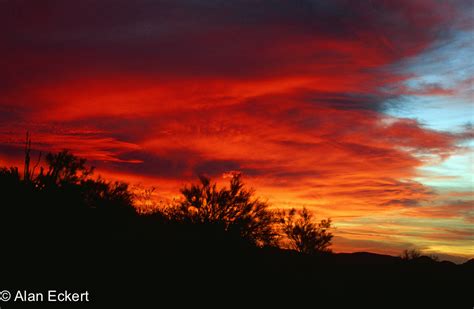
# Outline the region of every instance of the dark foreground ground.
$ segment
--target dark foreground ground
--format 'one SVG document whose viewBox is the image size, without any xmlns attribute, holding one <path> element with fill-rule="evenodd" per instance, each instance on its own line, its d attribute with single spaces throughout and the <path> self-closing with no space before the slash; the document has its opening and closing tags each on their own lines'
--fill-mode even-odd
<svg viewBox="0 0 474 309">
<path fill-rule="evenodd" d="M 47 293 L 48 290 L 89 291 L 89 302 L 64 303 L 8 301 L 0 305 L 2 309 L 19 308 L 187 308 L 200 306 L 221 308 L 284 305 L 290 308 L 306 307 L 311 308 L 367 307 L 430 308 L 472 308 L 473 303 L 472 282 L 474 267 L 473 260 L 460 266 L 447 262 L 437 262 L 424 258 L 407 262 L 395 257 L 367 253 L 337 254 L 321 257 L 311 257 L 277 249 L 206 248 L 196 244 L 179 245 L 162 243 L 112 242 L 97 244 L 73 243 L 65 244 L 67 239 L 48 239 L 41 243 L 19 243 L 13 244 L 6 242 L 1 254 L 2 268 L 0 289 L 14 292 L 18 290 Z"/>
</svg>

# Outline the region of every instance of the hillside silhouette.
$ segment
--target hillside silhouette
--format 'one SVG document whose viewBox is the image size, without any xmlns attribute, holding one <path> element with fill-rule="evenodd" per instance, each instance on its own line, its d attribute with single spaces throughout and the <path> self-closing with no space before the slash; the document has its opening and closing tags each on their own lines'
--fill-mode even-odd
<svg viewBox="0 0 474 309">
<path fill-rule="evenodd" d="M 0 168 L 0 230 L 2 237 L 2 285 L 6 288 L 29 289 L 48 286 L 59 288 L 89 289 L 94 296 L 92 305 L 142 308 L 151 304 L 156 307 L 171 302 L 179 306 L 215 305 L 222 307 L 239 304 L 249 306 L 258 302 L 266 306 L 288 302 L 292 304 L 311 304 L 316 307 L 326 304 L 359 304 L 384 306 L 388 302 L 435 304 L 445 300 L 473 307 L 469 288 L 474 272 L 473 260 L 460 265 L 413 253 L 404 258 L 368 253 L 335 254 L 331 252 L 331 222 L 328 218 L 317 222 L 308 210 L 277 211 L 255 196 L 255 191 L 246 188 L 239 174 L 230 179 L 229 186 L 220 188 L 208 178 L 200 177 L 198 182 L 181 189 L 182 199 L 176 203 L 145 213 L 138 212 L 133 204 L 134 195 L 126 183 L 109 181 L 95 176 L 85 160 L 65 151 L 31 160 L 31 141 L 27 138 L 23 173 L 18 166 Z"/>
</svg>

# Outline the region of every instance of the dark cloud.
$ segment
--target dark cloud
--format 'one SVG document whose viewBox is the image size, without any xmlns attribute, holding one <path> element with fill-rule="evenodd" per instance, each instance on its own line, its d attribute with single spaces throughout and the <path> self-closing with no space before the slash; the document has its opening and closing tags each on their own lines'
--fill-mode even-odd
<svg viewBox="0 0 474 309">
<path fill-rule="evenodd" d="M 240 162 L 229 160 L 204 160 L 195 166 L 194 170 L 197 175 L 221 175 L 227 172 L 236 170 L 240 171 L 241 167 Z"/>
<path fill-rule="evenodd" d="M 19 81 L 53 82 L 98 74 L 134 74 L 151 76 L 160 80 L 172 78 L 207 77 L 250 79 L 292 75 L 301 76 L 328 75 L 336 69 L 345 69 L 348 74 L 373 69 L 373 64 L 379 65 L 388 64 L 410 55 L 429 44 L 456 17 L 446 13 L 456 7 L 432 3 L 401 1 L 396 4 L 385 2 L 370 2 L 362 4 L 351 1 L 275 1 L 265 2 L 243 1 L 141 1 L 40 1 L 2 1 L 0 12 L 0 27 L 9 31 L 3 31 L 1 52 L 3 68 L 2 83 L 17 87 Z M 365 52 L 363 46 L 370 47 Z"/>
<path fill-rule="evenodd" d="M 98 166 L 102 166 L 104 169 L 111 170 L 120 170 L 121 172 L 139 174 L 145 176 L 151 176 L 161 178 L 177 179 L 190 178 L 193 176 L 193 160 L 199 160 L 200 155 L 192 151 L 185 149 L 170 149 L 163 153 L 159 154 L 143 151 L 133 151 L 122 154 L 119 158 L 125 161 L 131 160 L 140 162 L 138 163 L 104 162 L 96 162 Z"/>
</svg>

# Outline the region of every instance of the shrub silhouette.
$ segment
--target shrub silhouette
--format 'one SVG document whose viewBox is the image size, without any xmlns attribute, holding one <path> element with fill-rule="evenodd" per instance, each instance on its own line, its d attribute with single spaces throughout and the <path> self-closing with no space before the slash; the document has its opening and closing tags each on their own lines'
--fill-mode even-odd
<svg viewBox="0 0 474 309">
<path fill-rule="evenodd" d="M 42 167 L 39 174 L 36 178 L 36 180 L 44 185 L 50 185 L 61 186 L 67 184 L 80 184 L 81 181 L 86 181 L 90 175 L 92 175 L 94 168 L 92 167 L 86 167 L 86 159 L 78 157 L 72 154 L 68 150 L 64 150 L 55 154 L 49 153 L 46 157 L 46 162 L 49 169 L 45 172 Z"/>
<path fill-rule="evenodd" d="M 329 245 L 330 247 L 333 235 L 327 230 L 331 228 L 331 219 L 322 220 L 318 223 L 314 223 L 313 216 L 305 207 L 301 210 L 292 209 L 287 212 L 282 212 L 280 215 L 283 233 L 288 239 L 290 243 L 290 248 L 302 253 L 309 254 L 315 254 L 325 252 L 330 252 Z"/>
<path fill-rule="evenodd" d="M 406 260 L 413 260 L 418 258 L 422 256 L 422 254 L 420 250 L 416 249 L 406 249 L 400 254 L 401 259 Z"/>
<path fill-rule="evenodd" d="M 181 191 L 184 199 L 176 205 L 166 209 L 167 217 L 178 222 L 204 226 L 214 229 L 216 233 L 225 232 L 227 236 L 231 236 L 242 240 L 256 246 L 263 246 L 274 245 L 277 237 L 277 235 L 273 227 L 277 220 L 273 212 L 269 209 L 268 204 L 254 197 L 254 190 L 245 188 L 240 175 L 236 175 L 230 181 L 229 187 L 224 187 L 219 189 L 215 183 L 211 184 L 210 179 L 203 176 L 200 177 L 200 183 L 184 187 Z"/>
<path fill-rule="evenodd" d="M 30 152 L 31 142 L 28 135 L 25 150 L 25 163 L 23 176 L 16 167 L 0 169 L 0 185 L 5 203 L 0 207 L 0 222 L 2 231 L 13 238 L 80 237 L 86 239 L 100 238 L 100 236 L 123 237 L 125 232 L 129 227 L 129 223 L 134 220 L 136 214 L 132 204 L 133 195 L 128 189 L 128 185 L 120 182 L 108 182 L 100 178 L 92 179 L 93 168 L 86 167 L 86 160 L 73 155 L 66 150 L 53 154 L 47 154 L 45 164 L 36 175 L 35 168 L 30 169 Z"/>
</svg>

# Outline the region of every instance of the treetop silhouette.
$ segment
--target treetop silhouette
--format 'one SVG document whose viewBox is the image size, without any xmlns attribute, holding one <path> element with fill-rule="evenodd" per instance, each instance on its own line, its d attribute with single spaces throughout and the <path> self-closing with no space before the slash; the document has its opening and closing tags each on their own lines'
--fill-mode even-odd
<svg viewBox="0 0 474 309">
<path fill-rule="evenodd" d="M 238 237 L 254 245 L 261 246 L 275 245 L 277 236 L 274 226 L 276 219 L 268 204 L 254 197 L 254 190 L 245 188 L 244 184 L 240 175 L 236 175 L 231 179 L 228 187 L 217 188 L 217 184 L 211 182 L 209 178 L 203 176 L 199 176 L 200 182 L 180 189 L 184 199 L 176 205 L 169 207 L 165 211 L 170 219 L 180 222 L 203 225 L 211 225 L 221 229 L 227 233 Z"/>
<path fill-rule="evenodd" d="M 310 254 L 314 254 L 326 252 L 330 252 L 329 246 L 330 247 L 333 236 L 329 230 L 331 227 L 331 219 L 322 220 L 318 223 L 314 222 L 313 215 L 305 208 L 300 210 L 292 209 L 289 211 L 285 211 L 280 215 L 283 233 L 286 235 L 290 242 L 290 248 L 302 253 Z"/>
</svg>

